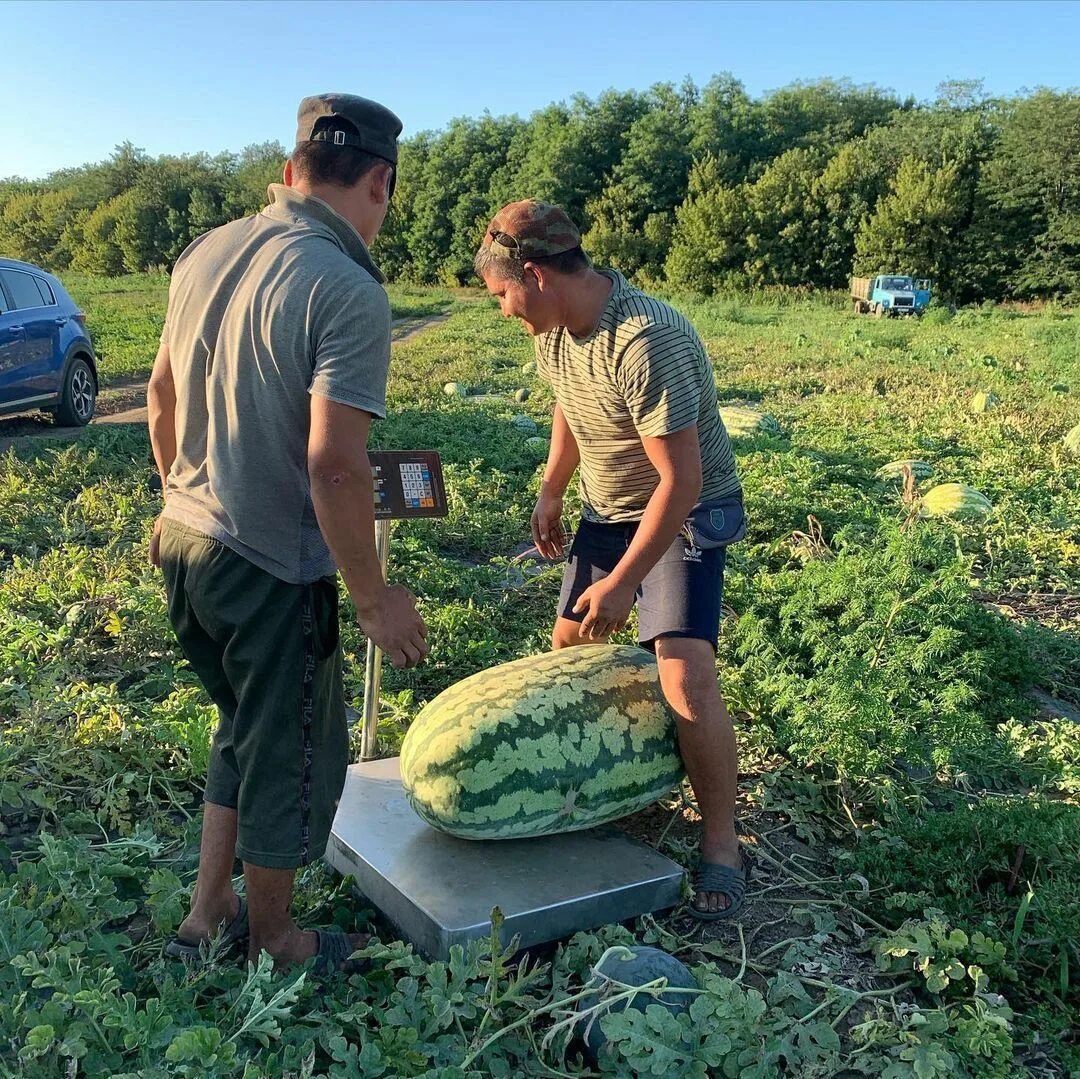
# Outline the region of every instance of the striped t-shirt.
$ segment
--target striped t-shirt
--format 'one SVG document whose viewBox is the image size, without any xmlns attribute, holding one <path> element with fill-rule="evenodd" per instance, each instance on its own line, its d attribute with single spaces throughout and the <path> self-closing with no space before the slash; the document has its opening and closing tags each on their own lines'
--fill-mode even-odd
<svg viewBox="0 0 1080 1079">
<path fill-rule="evenodd" d="M 663 436 L 697 425 L 702 461 L 702 501 L 741 496 L 731 444 L 719 416 L 713 371 L 704 347 L 688 320 L 669 306 L 632 287 L 618 271 L 601 271 L 613 281 L 613 289 L 596 329 L 586 338 L 576 338 L 563 326 L 535 338 L 538 373 L 549 382 L 580 451 L 580 487 L 584 518 L 604 522 L 631 522 L 640 520 L 660 478 L 645 452 L 641 438 Z"/>
</svg>

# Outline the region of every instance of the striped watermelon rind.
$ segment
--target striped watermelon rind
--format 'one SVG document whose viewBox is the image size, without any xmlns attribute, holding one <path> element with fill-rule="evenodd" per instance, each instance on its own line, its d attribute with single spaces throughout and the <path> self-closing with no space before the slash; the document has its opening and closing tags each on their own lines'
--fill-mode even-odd
<svg viewBox="0 0 1080 1079">
<path fill-rule="evenodd" d="M 643 649 L 627 646 L 589 645 L 526 657 L 473 675 L 440 694 L 420 712 L 404 739 L 399 761 L 406 796 L 420 817 L 435 828 L 465 839 L 525 838 L 590 828 L 644 808 L 671 790 L 685 775 L 677 744 L 674 718 L 662 696 L 654 658 Z"/>
<path fill-rule="evenodd" d="M 929 463 L 914 459 L 904 459 L 890 462 L 882 466 L 876 471 L 875 475 L 879 480 L 902 479 L 905 467 L 909 468 L 915 480 L 922 480 L 930 477 L 933 473 L 933 468 Z"/>
<path fill-rule="evenodd" d="M 970 409 L 973 413 L 980 414 L 988 412 L 1000 403 L 1000 398 L 992 392 L 980 391 L 974 394 L 970 402 Z"/>
<path fill-rule="evenodd" d="M 923 517 L 937 517 L 944 516 L 960 519 L 966 519 L 984 516 L 992 511 L 993 507 L 989 499 L 979 491 L 960 483 L 946 483 L 935 486 L 924 495 L 920 504 L 919 515 Z"/>
<path fill-rule="evenodd" d="M 1065 436 L 1063 440 L 1063 444 L 1066 450 L 1073 456 L 1080 457 L 1080 424 L 1076 424 Z"/>
<path fill-rule="evenodd" d="M 535 435 L 525 440 L 525 445 L 530 454 L 537 460 L 542 461 L 546 461 L 549 450 L 549 443 L 547 438 L 539 435 Z"/>
<path fill-rule="evenodd" d="M 730 438 L 752 437 L 760 435 L 781 435 L 781 428 L 773 416 L 742 406 L 719 406 L 719 415 Z"/>
</svg>

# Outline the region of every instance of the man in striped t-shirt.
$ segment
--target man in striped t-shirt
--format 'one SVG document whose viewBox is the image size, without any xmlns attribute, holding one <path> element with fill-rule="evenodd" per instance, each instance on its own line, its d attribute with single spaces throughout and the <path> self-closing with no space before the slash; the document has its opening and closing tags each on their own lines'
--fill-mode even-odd
<svg viewBox="0 0 1080 1079">
<path fill-rule="evenodd" d="M 569 553 L 552 641 L 554 648 L 603 642 L 623 626 L 637 600 L 640 642 L 655 652 L 664 695 L 677 715 L 680 747 L 703 817 L 701 855 L 690 912 L 709 921 L 733 916 L 741 905 L 746 882 L 734 826 L 737 763 L 733 727 L 718 688 L 715 662 L 726 548 L 746 530 L 732 447 L 718 413 L 713 371 L 702 343 L 688 321 L 674 309 L 632 287 L 619 272 L 594 270 L 583 252 L 579 230 L 561 209 L 533 199 L 504 206 L 490 223 L 474 266 L 507 317 L 517 317 L 534 338 L 538 373 L 552 384 L 556 400 L 549 457 L 531 525 L 537 548 L 547 558 L 561 557 L 566 544 L 561 519 L 565 488 L 578 470 L 583 514 Z"/>
</svg>

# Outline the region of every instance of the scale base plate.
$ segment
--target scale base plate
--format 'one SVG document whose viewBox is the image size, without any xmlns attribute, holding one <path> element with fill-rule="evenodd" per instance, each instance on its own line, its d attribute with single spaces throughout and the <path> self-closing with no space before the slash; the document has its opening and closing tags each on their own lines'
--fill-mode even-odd
<svg viewBox="0 0 1080 1079">
<path fill-rule="evenodd" d="M 645 844 L 610 826 L 553 836 L 517 840 L 469 841 L 446 835 L 424 823 L 405 799 L 397 757 L 350 766 L 325 856 L 332 868 L 355 878 L 357 888 L 422 954 L 434 959 L 446 959 L 453 945 L 491 936 L 491 908 L 498 906 L 504 917 L 501 934 L 504 947 L 517 935 L 522 949 L 564 938 L 574 933 L 676 906 L 681 896 L 682 867 Z"/>
</svg>

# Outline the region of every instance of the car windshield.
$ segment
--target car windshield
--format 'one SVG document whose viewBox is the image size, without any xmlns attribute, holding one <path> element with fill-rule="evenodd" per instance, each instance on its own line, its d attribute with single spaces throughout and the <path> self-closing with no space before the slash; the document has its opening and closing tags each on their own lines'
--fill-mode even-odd
<svg viewBox="0 0 1080 1079">
<path fill-rule="evenodd" d="M 912 285 L 910 277 L 902 276 L 888 276 L 881 279 L 881 287 L 886 290 L 910 290 Z"/>
</svg>

